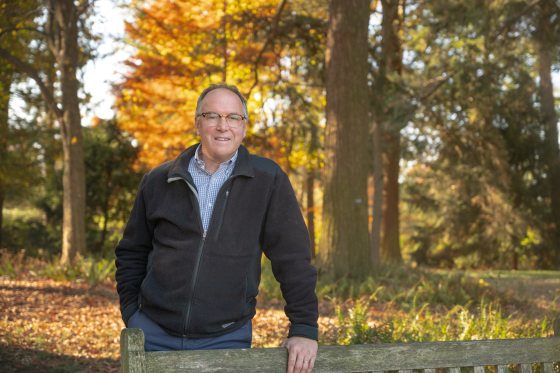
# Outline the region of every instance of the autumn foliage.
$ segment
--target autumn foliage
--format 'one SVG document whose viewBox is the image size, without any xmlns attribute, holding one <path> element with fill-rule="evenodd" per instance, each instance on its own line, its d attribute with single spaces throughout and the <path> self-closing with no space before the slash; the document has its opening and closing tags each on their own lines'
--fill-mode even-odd
<svg viewBox="0 0 560 373">
<path fill-rule="evenodd" d="M 194 112 L 198 95 L 208 84 L 225 82 L 237 85 L 248 98 L 251 123 L 248 140 L 269 155 L 281 161 L 285 158 L 290 137 L 284 135 L 289 123 L 304 129 L 310 125 L 301 122 L 305 118 L 297 108 L 297 101 L 310 103 L 316 95 L 311 114 L 321 116 L 323 107 L 322 90 L 288 87 L 287 83 L 302 83 L 313 73 L 318 80 L 317 70 L 322 63 L 320 43 L 325 21 L 314 17 L 325 13 L 325 9 L 316 2 L 282 2 L 267 0 L 244 2 L 182 0 L 178 1 L 165 0 L 156 2 L 135 2 L 135 22 L 126 24 L 126 32 L 130 43 L 138 49 L 126 63 L 130 70 L 121 85 L 117 87 L 120 127 L 135 137 L 141 147 L 140 162 L 152 166 L 171 158 L 197 140 L 194 125 Z M 290 111 L 298 112 L 299 118 L 289 118 Z M 292 142 L 299 138 L 292 128 Z M 319 125 L 316 117 L 311 125 Z"/>
<path fill-rule="evenodd" d="M 120 90 L 119 105 L 120 121 L 122 128 L 134 135 L 142 147 L 140 161 L 152 166 L 175 155 L 181 150 L 195 141 L 194 112 L 198 95 L 203 88 L 212 83 L 226 82 L 238 85 L 243 92 L 248 92 L 252 82 L 252 70 L 266 33 L 261 24 L 270 20 L 275 14 L 274 2 L 265 0 L 248 2 L 194 1 L 165 1 L 152 2 L 145 6 L 136 3 L 136 22 L 126 24 L 126 30 L 132 44 L 139 46 L 136 54 L 126 62 L 131 69 Z M 266 53 L 259 63 L 264 66 L 273 63 L 274 58 L 270 53 Z"/>
</svg>

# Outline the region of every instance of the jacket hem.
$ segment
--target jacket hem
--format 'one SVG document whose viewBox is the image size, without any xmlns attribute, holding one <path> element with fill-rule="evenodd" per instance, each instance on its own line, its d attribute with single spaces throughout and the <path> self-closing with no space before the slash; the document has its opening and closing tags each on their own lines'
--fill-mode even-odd
<svg viewBox="0 0 560 373">
<path fill-rule="evenodd" d="M 133 314 L 138 310 L 138 306 L 136 303 L 132 303 L 126 306 L 121 310 L 122 318 L 126 326 L 128 325 L 128 321 Z"/>
</svg>

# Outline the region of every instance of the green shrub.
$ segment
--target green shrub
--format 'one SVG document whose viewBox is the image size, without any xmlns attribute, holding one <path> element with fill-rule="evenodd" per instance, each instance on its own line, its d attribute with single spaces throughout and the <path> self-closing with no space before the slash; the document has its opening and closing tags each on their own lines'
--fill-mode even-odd
<svg viewBox="0 0 560 373">
<path fill-rule="evenodd" d="M 337 344 L 436 341 L 518 338 L 545 337 L 551 334 L 552 327 L 551 322 L 552 318 L 546 317 L 542 321 L 528 320 L 522 317 L 513 317 L 504 315 L 499 304 L 492 302 L 488 303 L 482 300 L 479 306 L 471 310 L 467 305 L 457 305 L 449 310 L 442 312 L 436 312 L 427 304 L 418 307 L 405 312 L 397 311 L 397 315 L 384 322 L 375 322 L 368 317 L 371 303 L 363 298 L 355 302 L 353 306 L 344 310 L 339 305 L 335 306 L 338 323 Z"/>
<path fill-rule="evenodd" d="M 19 252 L 15 253 L 5 250 L 0 250 L 0 276 L 5 276 L 9 278 L 16 278 L 18 274 L 22 272 L 25 265 L 25 250 L 20 250 Z"/>
<path fill-rule="evenodd" d="M 46 250 L 52 253 L 56 252 L 60 246 L 60 238 L 46 225 L 38 218 L 34 216 L 18 215 L 12 216 L 7 213 L 7 218 L 3 220 L 2 233 L 2 246 L 9 249 L 13 252 L 19 252 L 25 249 L 28 255 L 36 255 L 37 251 L 42 250 Z"/>
<path fill-rule="evenodd" d="M 342 345 L 372 343 L 385 343 L 392 342 L 393 329 L 391 323 L 385 323 L 377 324 L 370 322 L 368 316 L 369 302 L 365 300 L 358 300 L 353 308 L 349 308 L 345 313 L 339 305 L 335 309 L 338 322 L 340 326 L 337 338 L 337 343 Z"/>
</svg>

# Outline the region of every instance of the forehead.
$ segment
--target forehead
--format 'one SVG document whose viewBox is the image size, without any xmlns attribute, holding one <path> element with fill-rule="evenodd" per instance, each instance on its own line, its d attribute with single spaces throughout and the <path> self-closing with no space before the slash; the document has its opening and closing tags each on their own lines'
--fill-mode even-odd
<svg viewBox="0 0 560 373">
<path fill-rule="evenodd" d="M 229 90 L 221 88 L 218 88 L 208 93 L 204 98 L 201 103 L 201 107 L 205 110 L 223 110 L 236 111 L 243 112 L 243 105 L 239 97 L 233 92 Z"/>
</svg>

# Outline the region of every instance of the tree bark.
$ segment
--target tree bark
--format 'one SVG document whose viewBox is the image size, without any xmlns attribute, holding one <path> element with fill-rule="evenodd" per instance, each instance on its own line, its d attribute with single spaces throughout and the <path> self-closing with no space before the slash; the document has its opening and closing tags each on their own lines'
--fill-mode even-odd
<svg viewBox="0 0 560 373">
<path fill-rule="evenodd" d="M 321 267 L 330 272 L 337 278 L 345 276 L 360 277 L 368 274 L 371 270 L 367 200 L 368 154 L 368 88 L 367 84 L 368 64 L 368 44 L 369 0 L 330 0 L 326 58 L 327 68 L 327 122 L 325 144 L 323 224 L 319 254 Z"/>
<path fill-rule="evenodd" d="M 10 90 L 13 74 L 10 68 L 3 67 L 0 73 L 0 167 L 2 168 L 0 171 L 0 250 L 2 247 L 3 213 L 3 205 L 5 197 L 7 173 L 5 169 L 7 165 L 8 141 L 8 115 L 10 95 Z"/>
<path fill-rule="evenodd" d="M 315 232 L 314 209 L 315 211 L 314 200 L 315 176 L 315 172 L 312 168 L 307 171 L 306 186 L 306 196 L 307 204 L 306 208 L 307 222 L 311 245 L 311 250 L 312 258 L 315 258 L 316 254 Z"/>
<path fill-rule="evenodd" d="M 78 93 L 79 84 L 76 75 L 79 64 L 78 25 L 79 12 L 73 0 L 51 0 L 49 12 L 51 31 L 50 45 L 54 55 L 60 74 L 60 84 L 62 95 L 62 118 L 59 117 L 62 138 L 64 171 L 63 176 L 63 230 L 61 264 L 66 265 L 72 263 L 76 258 L 78 254 L 85 251 L 85 169 L 83 149 L 83 141 Z"/>
<path fill-rule="evenodd" d="M 554 29 L 552 22 L 555 6 L 552 2 L 541 2 L 540 8 L 539 23 L 536 32 L 537 55 L 539 74 L 539 87 L 541 103 L 541 112 L 543 120 L 545 138 L 544 143 L 544 154 L 547 171 L 549 194 L 550 198 L 551 220 L 550 234 L 555 251 L 550 259 L 556 267 L 560 266 L 560 151 L 558 143 L 558 119 L 555 107 L 551 74 L 553 52 L 559 50 L 553 39 Z"/>
<path fill-rule="evenodd" d="M 402 263 L 400 244 L 399 211 L 399 185 L 398 181 L 400 169 L 399 165 L 400 157 L 400 125 L 384 121 L 385 125 L 383 129 L 384 149 L 383 159 L 384 179 L 383 218 L 381 224 L 382 235 L 381 248 L 381 257 L 384 262 Z M 382 0 L 383 15 L 382 20 L 382 46 L 381 79 L 387 81 L 389 75 L 402 75 L 402 59 L 401 42 L 399 36 L 402 20 L 399 14 L 400 0 Z"/>
<path fill-rule="evenodd" d="M 381 264 L 381 231 L 383 216 L 383 212 L 382 208 L 383 204 L 383 158 L 382 154 L 383 150 L 381 144 L 381 132 L 380 123 L 376 120 L 373 124 L 372 138 L 373 152 L 373 194 L 372 198 L 373 204 L 372 211 L 371 234 L 372 246 L 371 259 L 373 268 L 378 268 Z"/>
</svg>

